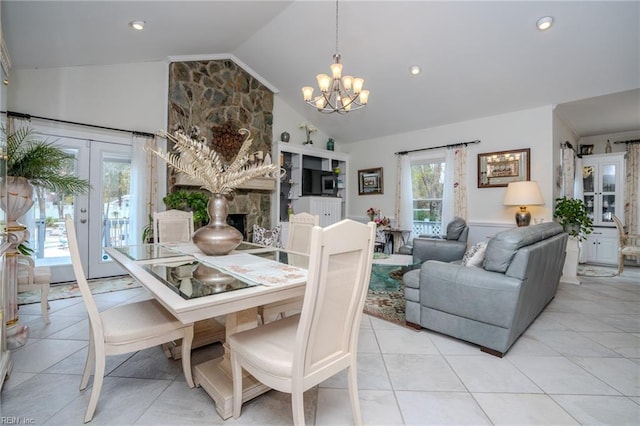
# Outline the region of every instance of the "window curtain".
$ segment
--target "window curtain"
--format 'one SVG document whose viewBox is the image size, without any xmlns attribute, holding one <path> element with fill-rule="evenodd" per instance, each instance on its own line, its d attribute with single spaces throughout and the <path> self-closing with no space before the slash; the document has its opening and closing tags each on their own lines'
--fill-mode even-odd
<svg viewBox="0 0 640 426">
<path fill-rule="evenodd" d="M 158 185 L 157 172 L 157 157 L 144 149 L 146 144 L 155 145 L 156 142 L 155 137 L 151 138 L 134 134 L 132 138 L 132 161 L 131 184 L 132 193 L 138 202 L 131 202 L 131 244 L 137 244 L 142 242 L 142 235 L 144 227 L 150 223 L 150 218 L 156 209 L 157 183 Z"/>
<path fill-rule="evenodd" d="M 468 216 L 467 199 L 467 150 L 466 145 L 454 148 L 448 148 L 454 150 L 453 184 L 454 215 L 467 220 Z"/>
<path fill-rule="evenodd" d="M 561 150 L 562 182 L 562 191 L 561 196 L 565 196 L 573 199 L 575 191 L 575 181 L 577 180 L 575 163 L 576 159 L 575 152 L 570 147 L 569 149 L 564 143 Z M 580 176 L 580 180 L 582 180 Z"/>
<path fill-rule="evenodd" d="M 455 215 L 455 198 L 454 187 L 455 153 L 453 148 L 447 148 L 445 151 L 445 170 L 443 192 L 441 223 L 440 233 L 444 235 L 446 232 L 446 227 Z"/>
<path fill-rule="evenodd" d="M 398 155 L 397 162 L 397 166 L 398 170 L 397 174 L 396 197 L 396 207 L 395 216 L 397 221 L 396 228 L 404 230 L 410 230 L 411 234 L 405 239 L 410 242 L 415 236 L 413 230 L 413 196 L 412 189 L 411 166 L 411 156 L 407 154 L 405 155 Z"/>
<path fill-rule="evenodd" d="M 640 159 L 640 143 L 628 143 L 626 150 L 625 194 L 624 197 L 625 202 L 624 209 L 624 215 L 627 231 L 632 234 L 638 234 L 638 202 L 639 204 L 638 194 Z"/>
</svg>

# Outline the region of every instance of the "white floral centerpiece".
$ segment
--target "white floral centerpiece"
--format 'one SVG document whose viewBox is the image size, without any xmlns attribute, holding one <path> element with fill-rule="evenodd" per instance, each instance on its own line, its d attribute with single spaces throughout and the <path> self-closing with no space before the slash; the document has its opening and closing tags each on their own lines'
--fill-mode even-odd
<svg viewBox="0 0 640 426">
<path fill-rule="evenodd" d="M 208 255 L 221 255 L 228 254 L 242 242 L 243 236 L 238 230 L 227 224 L 226 220 L 228 213 L 227 196 L 232 196 L 234 191 L 245 182 L 256 177 L 279 177 L 280 173 L 279 167 L 267 161 L 251 159 L 256 157 L 248 154 L 253 140 L 250 136 L 250 131 L 245 128 L 238 131 L 245 138 L 239 150 L 231 162 L 227 163 L 218 152 L 207 145 L 206 140 L 202 139 L 198 140 L 194 135 L 188 135 L 181 131 L 170 134 L 164 131 L 158 131 L 158 136 L 163 137 L 174 144 L 175 152 L 164 152 L 160 149 L 148 145 L 144 148 L 167 162 L 170 167 L 187 175 L 194 180 L 201 182 L 201 188 L 210 191 L 212 195 L 207 208 L 210 218 L 209 224 L 198 229 L 193 235 L 192 239 L 195 245 L 203 252 Z"/>
<path fill-rule="evenodd" d="M 256 177 L 280 177 L 280 168 L 274 164 L 261 162 L 250 162 L 249 151 L 253 140 L 248 129 L 243 128 L 237 131 L 246 138 L 233 161 L 227 165 L 219 154 L 208 146 L 205 140 L 197 140 L 181 131 L 171 134 L 161 130 L 156 134 L 174 143 L 175 152 L 164 152 L 147 144 L 146 149 L 164 160 L 173 168 L 178 171 L 186 174 L 193 179 L 202 182 L 201 188 L 205 189 L 214 194 L 229 195 L 245 182 Z"/>
</svg>

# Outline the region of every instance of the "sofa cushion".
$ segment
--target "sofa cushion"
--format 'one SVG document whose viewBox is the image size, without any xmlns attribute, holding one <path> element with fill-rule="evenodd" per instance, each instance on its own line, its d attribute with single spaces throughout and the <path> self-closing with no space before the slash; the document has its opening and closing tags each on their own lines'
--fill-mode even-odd
<svg viewBox="0 0 640 426">
<path fill-rule="evenodd" d="M 462 259 L 461 264 L 465 266 L 474 267 L 478 267 L 482 266 L 484 260 L 486 248 L 488 243 L 487 241 L 483 241 L 474 245 L 467 250 Z"/>
<path fill-rule="evenodd" d="M 540 224 L 516 228 L 500 232 L 490 239 L 487 246 L 483 266 L 485 270 L 504 273 L 508 268 L 518 249 L 530 245 L 548 238 L 552 236 L 563 232 L 562 226 L 554 222 L 548 222 Z"/>
<path fill-rule="evenodd" d="M 452 221 L 447 225 L 446 240 L 458 240 L 463 231 L 467 226 L 465 220 L 459 217 L 454 217 Z"/>
</svg>

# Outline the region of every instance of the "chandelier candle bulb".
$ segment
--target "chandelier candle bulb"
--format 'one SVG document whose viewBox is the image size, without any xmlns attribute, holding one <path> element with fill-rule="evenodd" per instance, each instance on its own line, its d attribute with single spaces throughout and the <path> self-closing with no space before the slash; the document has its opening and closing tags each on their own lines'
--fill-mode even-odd
<svg viewBox="0 0 640 426">
<path fill-rule="evenodd" d="M 303 96 L 304 100 L 306 101 L 310 101 L 312 97 L 314 89 L 312 87 L 306 86 L 302 88 Z"/>
<path fill-rule="evenodd" d="M 360 78 L 355 78 L 353 82 L 353 90 L 355 94 L 359 94 L 362 90 L 364 83 L 364 79 Z"/>
<path fill-rule="evenodd" d="M 353 77 L 347 75 L 342 78 L 342 82 L 345 89 L 346 90 L 351 90 L 352 87 Z"/>
<path fill-rule="evenodd" d="M 331 65 L 332 75 L 334 79 L 339 79 L 341 78 L 342 70 L 342 65 L 338 63 L 335 63 Z"/>
</svg>

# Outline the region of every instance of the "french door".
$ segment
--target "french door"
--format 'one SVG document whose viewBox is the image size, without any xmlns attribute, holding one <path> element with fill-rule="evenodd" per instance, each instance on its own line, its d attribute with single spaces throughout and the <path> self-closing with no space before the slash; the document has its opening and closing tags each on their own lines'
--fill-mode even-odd
<svg viewBox="0 0 640 426">
<path fill-rule="evenodd" d="M 88 179 L 92 187 L 88 194 L 73 197 L 67 195 L 38 190 L 36 194 L 37 200 L 26 218 L 26 224 L 31 231 L 29 246 L 35 250 L 36 265 L 49 265 L 52 270 L 52 282 L 75 281 L 71 265 L 63 218 L 68 214 L 74 218 L 84 271 L 88 278 L 97 278 L 125 274 L 123 270 L 108 257 L 104 251 L 105 246 L 133 244 L 131 233 L 133 212 L 131 186 L 132 157 L 130 140 L 122 140 L 126 143 L 102 142 L 72 137 L 56 137 L 54 142 L 75 157 L 75 161 L 69 164 L 69 171 L 84 179 Z"/>
</svg>

